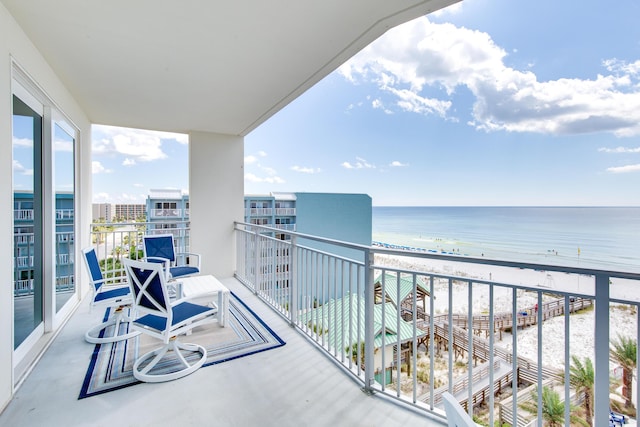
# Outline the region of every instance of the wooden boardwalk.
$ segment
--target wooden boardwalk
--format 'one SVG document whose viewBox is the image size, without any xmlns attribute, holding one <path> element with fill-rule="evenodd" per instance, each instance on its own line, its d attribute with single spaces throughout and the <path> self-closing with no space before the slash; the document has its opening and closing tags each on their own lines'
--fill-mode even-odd
<svg viewBox="0 0 640 427">
<path fill-rule="evenodd" d="M 538 324 L 538 313 L 535 305 L 514 315 L 510 312 L 502 312 L 494 315 L 493 328 L 488 315 L 472 315 L 472 339 L 470 344 L 468 329 L 469 320 L 468 316 L 455 314 L 434 316 L 434 343 L 437 351 L 447 350 L 451 339 L 455 358 L 469 352 L 470 346 L 474 363 L 478 368 L 474 370 L 472 380 L 473 392 L 471 400 L 474 407 L 488 400 L 491 393 L 498 393 L 506 386 L 511 386 L 513 381 L 513 353 L 494 344 L 493 389 L 489 383 L 489 369 L 490 347 L 488 337 L 490 333 L 499 333 L 501 339 L 501 331 L 513 328 L 514 321 L 518 328 Z M 538 365 L 535 361 L 519 356 L 517 360 L 517 383 L 532 384 L 536 382 L 540 370 L 544 381 L 559 378 L 562 374 L 561 370 Z M 469 379 L 467 374 L 453 380 L 452 393 L 466 410 L 469 400 Z M 542 304 L 541 311 L 543 321 L 565 314 L 565 301 L 563 297 Z M 416 326 L 427 333 L 422 342 L 427 345 L 430 338 L 430 317 L 422 310 L 417 310 Z M 578 298 L 571 298 L 568 309 L 570 313 L 578 311 L 592 306 L 593 300 Z M 433 406 L 441 405 L 442 393 L 449 390 L 449 384 L 434 390 Z M 430 404 L 432 399 L 429 392 L 418 397 L 419 401 Z M 403 318 L 410 320 L 411 312 L 403 305 Z M 448 328 L 451 320 L 451 334 Z M 484 333 L 485 337 L 480 336 Z"/>
</svg>

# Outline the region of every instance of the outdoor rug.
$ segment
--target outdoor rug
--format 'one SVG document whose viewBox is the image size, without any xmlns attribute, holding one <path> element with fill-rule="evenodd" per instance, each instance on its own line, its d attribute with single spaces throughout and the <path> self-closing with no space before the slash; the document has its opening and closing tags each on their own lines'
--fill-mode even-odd
<svg viewBox="0 0 640 427">
<path fill-rule="evenodd" d="M 230 297 L 229 318 L 226 327 L 222 328 L 218 323 L 211 324 L 195 328 L 190 335 L 179 337 L 183 343 L 199 343 L 207 349 L 207 360 L 203 367 L 209 366 L 283 346 L 285 342 L 241 300 L 232 291 Z M 78 399 L 81 399 L 141 383 L 133 377 L 132 368 L 136 355 L 141 355 L 152 349 L 161 345 L 161 341 L 142 334 L 138 337 L 114 343 L 96 344 Z M 164 368 L 171 370 L 171 359 Z M 107 308 L 105 320 L 109 313 Z M 202 303 L 203 301 L 193 300 Z"/>
</svg>

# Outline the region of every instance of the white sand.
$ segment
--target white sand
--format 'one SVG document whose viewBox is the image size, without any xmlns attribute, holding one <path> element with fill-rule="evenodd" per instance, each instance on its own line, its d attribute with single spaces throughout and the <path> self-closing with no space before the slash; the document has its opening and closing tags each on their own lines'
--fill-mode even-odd
<svg viewBox="0 0 640 427">
<path fill-rule="evenodd" d="M 558 298 L 549 291 L 558 290 L 583 295 L 593 295 L 596 280 L 590 276 L 553 272 L 508 268 L 476 264 L 466 264 L 428 259 L 383 255 L 376 255 L 376 264 L 410 270 L 438 273 L 491 281 L 497 283 L 522 285 L 538 291 L 543 291 L 543 301 Z M 571 355 L 575 355 L 582 359 L 586 357 L 594 358 L 594 342 L 595 318 L 593 309 L 570 315 L 570 333 L 569 350 Z M 544 322 L 542 329 L 543 343 L 542 359 L 543 365 L 564 368 L 565 323 L 563 315 Z M 631 306 L 612 303 L 610 313 L 610 332 L 612 341 L 618 334 L 635 338 L 637 333 L 637 316 Z M 537 341 L 538 325 L 518 330 L 517 337 L 518 354 L 537 361 L 538 353 Z M 511 312 L 512 306 L 512 288 L 495 286 L 493 299 L 494 313 Z M 474 313 L 489 313 L 489 286 L 477 284 L 472 289 L 472 304 Z M 458 282 L 453 284 L 453 312 L 467 313 L 469 297 L 467 284 Z M 436 298 L 434 308 L 435 314 L 448 312 L 448 286 L 446 280 L 437 280 L 434 284 Z M 538 301 L 538 293 L 519 289 L 517 293 L 517 310 L 532 308 Z M 512 345 L 512 335 L 504 332 L 502 341 L 495 344 L 511 349 Z M 610 363 L 612 371 L 617 367 Z"/>
</svg>

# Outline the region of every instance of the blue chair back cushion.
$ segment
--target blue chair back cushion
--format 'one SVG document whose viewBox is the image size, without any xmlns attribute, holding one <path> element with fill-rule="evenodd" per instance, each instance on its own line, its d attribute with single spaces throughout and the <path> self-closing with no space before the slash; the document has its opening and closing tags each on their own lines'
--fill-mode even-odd
<svg viewBox="0 0 640 427">
<path fill-rule="evenodd" d="M 102 285 L 103 275 L 94 249 L 84 252 L 85 257 L 91 278 L 97 292 Z"/>
<path fill-rule="evenodd" d="M 175 260 L 175 253 L 173 243 L 173 239 L 171 235 L 168 236 L 152 237 L 144 237 L 145 253 L 146 257 L 158 257 L 168 259 L 172 264 Z"/>
<path fill-rule="evenodd" d="M 132 267 L 131 271 L 140 283 L 141 286 L 145 283 L 152 273 L 156 273 L 146 288 L 146 294 L 141 295 L 138 305 L 150 310 L 158 311 L 158 306 L 166 310 L 168 310 L 160 276 L 157 272 L 159 270 L 148 270 Z M 132 281 L 134 297 L 137 301 L 141 290 L 138 284 L 134 281 Z"/>
</svg>

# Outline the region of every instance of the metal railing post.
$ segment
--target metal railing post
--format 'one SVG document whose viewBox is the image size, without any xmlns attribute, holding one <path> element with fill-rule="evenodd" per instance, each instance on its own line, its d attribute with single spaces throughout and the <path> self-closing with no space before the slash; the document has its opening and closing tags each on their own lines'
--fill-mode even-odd
<svg viewBox="0 0 640 427">
<path fill-rule="evenodd" d="M 261 255 L 262 257 L 260 246 L 261 248 L 260 240 L 259 238 L 260 234 L 257 228 L 254 233 L 255 237 L 254 274 L 254 287 L 253 291 L 257 296 L 259 287 L 261 274 L 260 273 L 260 267 Z"/>
<path fill-rule="evenodd" d="M 290 261 L 291 264 L 289 274 L 290 274 L 289 287 L 289 310 L 290 322 L 293 327 L 296 324 L 298 319 L 298 300 L 299 296 L 298 281 L 298 265 L 297 242 L 297 236 L 291 236 Z"/>
<path fill-rule="evenodd" d="M 608 425 L 609 413 L 609 350 L 609 331 L 609 301 L 610 295 L 609 276 L 605 274 L 597 274 L 595 277 L 595 329 L 594 344 L 595 356 L 594 407 L 594 416 L 593 421 L 595 426 L 603 426 Z"/>
<path fill-rule="evenodd" d="M 366 250 L 364 260 L 365 264 L 364 269 L 364 291 L 365 311 L 364 315 L 365 331 L 365 378 L 364 391 L 367 393 L 374 393 L 373 386 L 375 380 L 374 375 L 374 273 L 373 269 L 374 261 L 374 255 L 370 250 Z"/>
</svg>

